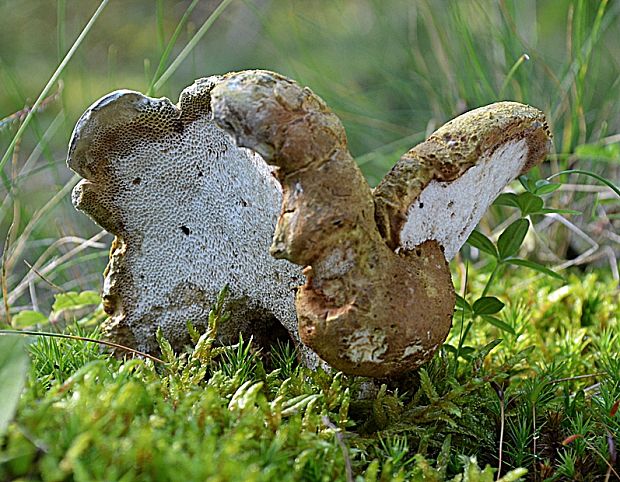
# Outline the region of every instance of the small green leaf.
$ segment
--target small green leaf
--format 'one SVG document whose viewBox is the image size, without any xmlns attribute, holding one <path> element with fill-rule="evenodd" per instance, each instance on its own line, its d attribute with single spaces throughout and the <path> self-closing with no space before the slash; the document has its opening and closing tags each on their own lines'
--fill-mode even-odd
<svg viewBox="0 0 620 482">
<path fill-rule="evenodd" d="M 471 305 L 462 297 L 458 294 L 456 294 L 456 306 L 461 309 L 469 313 L 473 312 Z"/>
<path fill-rule="evenodd" d="M 520 194 L 517 198 L 522 217 L 524 217 L 530 214 L 538 211 L 543 208 L 544 204 L 543 199 L 536 195 L 529 192 L 525 192 Z"/>
<path fill-rule="evenodd" d="M 176 361 L 176 357 L 173 349 L 171 345 L 168 341 L 164 336 L 161 327 L 158 327 L 156 333 L 156 339 L 161 351 L 162 356 L 160 357 L 167 363 L 172 364 Z"/>
<path fill-rule="evenodd" d="M 60 293 L 55 296 L 55 301 L 52 307 L 53 312 L 59 312 L 66 309 L 75 309 L 90 305 L 97 305 L 102 301 L 100 296 L 97 292 L 91 291 L 75 292 L 70 292 Z"/>
<path fill-rule="evenodd" d="M 536 348 L 536 346 L 531 345 L 518 352 L 518 353 L 510 357 L 504 362 L 503 366 L 512 368 L 516 365 L 525 360 L 527 360 L 530 355 Z"/>
<path fill-rule="evenodd" d="M 474 353 L 476 351 L 474 347 L 467 345 L 462 347 L 461 348 L 461 354 L 466 354 L 466 355 Z"/>
<path fill-rule="evenodd" d="M 529 179 L 527 176 L 523 175 L 518 177 L 519 181 L 526 191 L 533 192 L 535 191 L 536 187 L 534 180 Z"/>
<path fill-rule="evenodd" d="M 452 435 L 448 433 L 443 442 L 441 450 L 437 458 L 437 462 L 436 471 L 439 479 L 442 480 L 446 478 L 447 468 L 450 460 L 451 436 Z"/>
<path fill-rule="evenodd" d="M 536 189 L 535 194 L 540 195 L 540 196 L 549 194 L 555 191 L 561 187 L 561 184 L 557 183 L 551 183 L 544 179 L 542 179 L 536 182 Z"/>
<path fill-rule="evenodd" d="M 457 350 L 455 347 L 449 344 L 446 343 L 442 345 L 443 348 L 450 353 L 455 354 L 456 354 Z"/>
<path fill-rule="evenodd" d="M 523 259 L 514 258 L 511 258 L 504 260 L 508 263 L 514 265 L 523 266 L 540 272 L 557 279 L 564 281 L 564 278 L 559 274 L 535 262 Z"/>
<path fill-rule="evenodd" d="M 520 208 L 518 201 L 518 196 L 513 193 L 502 193 L 497 197 L 493 203 L 494 205 L 507 206 L 513 207 Z"/>
<path fill-rule="evenodd" d="M 476 354 L 476 359 L 482 360 L 496 347 L 500 344 L 501 344 L 503 340 L 501 339 L 495 339 L 483 347 L 478 350 Z"/>
<path fill-rule="evenodd" d="M 473 306 L 473 310 L 475 315 L 489 315 L 497 313 L 506 305 L 497 298 L 495 297 L 482 297 L 474 302 Z"/>
<path fill-rule="evenodd" d="M 463 346 L 460 351 L 459 355 L 463 358 L 469 361 L 470 360 L 472 359 L 472 355 L 476 352 L 475 348 L 470 346 Z"/>
<path fill-rule="evenodd" d="M 475 229 L 470 235 L 467 241 L 467 243 L 476 248 L 486 253 L 491 255 L 496 258 L 498 257 L 497 249 L 493 243 L 484 235 Z"/>
<path fill-rule="evenodd" d="M 495 326 L 501 330 L 509 333 L 513 335 L 517 335 L 516 334 L 512 326 L 511 326 L 505 322 L 498 318 L 490 315 L 483 315 L 482 318 L 491 325 Z"/>
<path fill-rule="evenodd" d="M 432 402 L 439 400 L 439 396 L 432 382 L 428 373 L 424 368 L 420 368 L 418 372 L 421 387 L 424 393 L 428 398 Z"/>
<path fill-rule="evenodd" d="M 39 312 L 30 310 L 25 310 L 18 313 L 12 317 L 11 322 L 13 328 L 18 329 L 22 329 L 31 327 L 38 324 L 47 323 L 48 321 L 48 317 Z"/>
<path fill-rule="evenodd" d="M 500 258 L 503 259 L 515 255 L 521 246 L 529 228 L 529 220 L 521 218 L 517 220 L 507 227 L 499 237 L 497 245 Z"/>
<path fill-rule="evenodd" d="M 30 360 L 25 350 L 26 340 L 21 336 L 0 335 L 0 401 L 0 437 L 4 434 L 15 413 L 22 391 L 25 385 Z"/>
</svg>

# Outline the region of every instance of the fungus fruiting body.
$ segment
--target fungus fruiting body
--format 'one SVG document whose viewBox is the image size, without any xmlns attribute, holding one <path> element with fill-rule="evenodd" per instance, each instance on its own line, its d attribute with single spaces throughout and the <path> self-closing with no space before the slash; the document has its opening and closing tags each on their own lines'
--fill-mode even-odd
<svg viewBox="0 0 620 482">
<path fill-rule="evenodd" d="M 398 375 L 427 361 L 448 335 L 456 298 L 447 261 L 458 251 L 493 200 L 510 180 L 544 159 L 552 144 L 543 113 L 519 103 L 504 102 L 473 110 L 449 122 L 403 156 L 375 189 L 371 190 L 349 152 L 344 127 L 316 94 L 281 75 L 265 71 L 247 71 L 200 79 L 184 91 L 177 106 L 166 99 L 154 99 L 132 91 L 116 91 L 93 104 L 78 121 L 71 142 L 67 164 L 85 178 L 74 190 L 73 203 L 115 236 L 104 281 L 104 308 L 110 316 L 104 331 L 112 340 L 150 352 L 157 351 L 155 333 L 159 327 L 177 349 L 188 339 L 187 321 L 205 328 L 210 306 L 223 286 L 229 285 L 231 321 L 218 329 L 224 341 L 235 339 L 240 330 L 264 345 L 276 338 L 282 324 L 293 339 L 303 341 L 311 350 L 300 344 L 307 365 L 316 366 L 319 356 L 335 368 L 349 374 L 381 377 Z"/>
<path fill-rule="evenodd" d="M 551 139 L 544 115 L 533 107 L 513 102 L 501 102 L 476 109 L 457 117 L 440 128 L 425 141 L 408 151 L 384 178 L 374 191 L 377 224 L 383 236 L 391 247 L 411 250 L 418 244 L 429 239 L 435 239 L 444 247 L 446 259 L 452 259 L 471 233 L 490 205 L 510 181 L 544 159 L 551 146 Z"/>
<path fill-rule="evenodd" d="M 251 151 L 239 148 L 210 118 L 210 91 L 217 78 L 199 79 L 183 92 L 178 106 L 165 99 L 153 99 L 133 91 L 116 91 L 94 103 L 84 114 L 75 127 L 68 155 L 68 165 L 85 179 L 76 186 L 73 195 L 74 204 L 115 236 L 105 277 L 103 295 L 105 311 L 111 316 L 104 324 L 105 334 L 114 341 L 150 352 L 158 351 L 154 333 L 161 328 L 165 337 L 178 349 L 188 340 L 187 321 L 204 330 L 207 324 L 209 310 L 219 291 L 228 284 L 230 292 L 227 308 L 233 317 L 217 330 L 223 341 L 234 341 L 240 330 L 260 343 L 281 333 L 280 324 L 284 325 L 293 339 L 298 339 L 293 290 L 302 282 L 301 269 L 288 261 L 271 258 L 268 251 L 281 203 L 281 188 L 262 159 Z M 307 363 L 314 364 L 317 358 L 306 349 Z"/>
<path fill-rule="evenodd" d="M 301 339 L 332 366 L 347 373 L 377 377 L 392 376 L 417 367 L 430 358 L 450 330 L 455 297 L 444 249 L 453 256 L 503 186 L 519 173 L 545 158 L 550 142 L 543 115 L 534 108 L 514 103 L 502 103 L 482 108 L 451 121 L 402 158 L 373 193 L 349 153 L 343 125 L 321 100 L 309 89 L 275 73 L 264 71 L 250 71 L 228 74 L 211 90 L 214 120 L 243 146 L 255 151 L 276 168 L 276 174 L 283 188 L 283 202 L 270 253 L 305 267 L 306 282 L 297 292 L 296 303 Z M 476 192 L 482 175 L 484 196 Z"/>
</svg>

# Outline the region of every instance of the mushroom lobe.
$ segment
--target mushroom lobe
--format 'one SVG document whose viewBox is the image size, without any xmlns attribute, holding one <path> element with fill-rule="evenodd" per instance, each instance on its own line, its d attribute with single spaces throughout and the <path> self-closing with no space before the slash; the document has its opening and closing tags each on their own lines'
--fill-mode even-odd
<svg viewBox="0 0 620 482">
<path fill-rule="evenodd" d="M 374 200 L 371 190 L 348 150 L 343 126 L 322 100 L 311 91 L 280 75 L 265 71 L 248 71 L 226 75 L 212 90 L 212 105 L 215 122 L 237 139 L 238 144 L 259 152 L 267 162 L 277 167 L 276 173 L 283 187 L 283 204 L 271 248 L 274 255 L 305 267 L 306 283 L 297 291 L 296 304 L 301 339 L 333 367 L 350 374 L 380 377 L 395 375 L 415 368 L 428 359 L 446 337 L 451 325 L 455 296 L 447 263 L 439 243 L 432 241 L 422 243 L 413 250 L 398 253 L 388 247 L 376 226 Z"/>
<path fill-rule="evenodd" d="M 378 185 L 374 192 L 377 224 L 383 236 L 391 247 L 410 250 L 423 241 L 433 239 L 440 243 L 448 260 L 453 258 L 467 239 L 490 205 L 510 181 L 544 160 L 552 145 L 550 133 L 543 113 L 533 107 L 513 102 L 500 102 L 467 112 L 444 125 L 423 142 L 407 152 Z"/>
<path fill-rule="evenodd" d="M 115 236 L 105 276 L 103 294 L 104 308 L 110 317 L 103 323 L 106 336 L 113 341 L 149 352 L 157 352 L 156 332 L 159 328 L 177 351 L 190 341 L 187 326 L 190 320 L 198 330 L 206 331 L 211 307 L 223 286 L 230 286 L 226 309 L 232 317 L 217 328 L 221 342 L 236 342 L 240 331 L 259 345 L 269 345 L 278 335 L 299 341 L 293 291 L 303 280 L 301 269 L 285 260 L 273 259 L 268 251 L 282 201 L 282 191 L 269 166 L 255 153 L 238 147 L 211 119 L 210 92 L 218 77 L 199 79 L 182 92 L 178 106 L 165 99 L 154 99 L 132 91 L 116 91 L 94 103 L 81 117 L 74 130 L 68 156 L 68 166 L 85 178 L 75 187 L 73 203 Z M 308 365 L 315 366 L 318 360 L 315 354 L 298 343 Z"/>
<path fill-rule="evenodd" d="M 271 247 L 272 254 L 305 267 L 306 283 L 297 291 L 296 304 L 301 339 L 332 366 L 349 374 L 377 377 L 393 376 L 415 368 L 429 359 L 450 331 L 455 295 L 446 258 L 454 256 L 490 204 L 512 178 L 544 159 L 552 144 L 543 113 L 531 107 L 509 102 L 495 104 L 470 112 L 449 122 L 401 159 L 373 193 L 347 149 L 346 136 L 341 122 L 315 93 L 280 75 L 266 71 L 247 71 L 225 75 L 212 91 L 212 105 L 215 121 L 233 136 L 239 144 L 259 152 L 269 164 L 277 166 L 276 174 L 283 187 L 283 204 Z"/>
</svg>

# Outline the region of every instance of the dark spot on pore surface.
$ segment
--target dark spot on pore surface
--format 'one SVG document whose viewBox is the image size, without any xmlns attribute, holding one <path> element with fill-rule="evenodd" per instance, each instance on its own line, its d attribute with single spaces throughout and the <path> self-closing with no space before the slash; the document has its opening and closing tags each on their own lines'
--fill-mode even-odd
<svg viewBox="0 0 620 482">
<path fill-rule="evenodd" d="M 424 203 L 422 202 L 419 203 L 419 208 L 423 208 L 424 207 Z"/>
<path fill-rule="evenodd" d="M 173 128 L 174 132 L 181 134 L 184 130 L 184 126 L 182 121 L 180 119 L 176 119 L 174 123 Z"/>
<path fill-rule="evenodd" d="M 139 177 L 137 177 L 132 180 L 132 184 L 137 185 L 139 185 L 141 182 L 141 178 Z"/>
<path fill-rule="evenodd" d="M 184 225 L 180 227 L 180 228 L 184 234 L 189 236 L 191 233 L 190 229 Z"/>
</svg>

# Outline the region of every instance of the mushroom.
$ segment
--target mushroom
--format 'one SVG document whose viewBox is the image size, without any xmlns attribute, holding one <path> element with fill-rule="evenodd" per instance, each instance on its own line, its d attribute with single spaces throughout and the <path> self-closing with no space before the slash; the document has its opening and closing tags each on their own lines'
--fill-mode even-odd
<svg viewBox="0 0 620 482">
<path fill-rule="evenodd" d="M 298 339 L 293 290 L 304 280 L 300 268 L 290 262 L 269 257 L 268 249 L 281 203 L 281 189 L 269 166 L 253 152 L 240 148 L 211 120 L 210 93 L 217 77 L 198 80 L 181 94 L 179 104 L 174 106 L 167 98 L 156 99 L 128 90 L 114 92 L 97 101 L 82 115 L 73 132 L 67 160 L 69 167 L 85 178 L 73 190 L 74 205 L 115 236 L 105 274 L 103 293 L 104 309 L 110 317 L 104 324 L 104 334 L 116 342 L 150 352 L 158 351 L 155 335 L 158 327 L 177 350 L 189 341 L 187 321 L 204 330 L 207 325 L 210 307 L 223 287 L 229 285 L 227 308 L 233 316 L 225 325 L 217 328 L 223 342 L 237 339 L 239 332 L 254 336 L 259 345 L 280 337 Z M 318 359 L 309 349 L 302 349 L 307 364 L 315 365 Z"/>
<path fill-rule="evenodd" d="M 514 103 L 500 103 L 473 111 L 446 124 L 428 139 L 404 156 L 373 193 L 348 151 L 345 130 L 336 116 L 315 93 L 280 75 L 266 71 L 247 71 L 225 75 L 211 91 L 211 105 L 216 123 L 232 135 L 239 145 L 255 150 L 268 163 L 277 167 L 275 172 L 283 188 L 282 208 L 270 249 L 272 256 L 303 266 L 306 281 L 296 294 L 296 306 L 301 340 L 332 366 L 349 374 L 377 377 L 393 376 L 415 368 L 429 359 L 446 337 L 451 326 L 455 295 L 446 258 L 458 250 L 496 195 L 516 175 L 544 159 L 551 143 L 543 114 L 534 108 Z"/>
<path fill-rule="evenodd" d="M 455 256 L 491 204 L 509 182 L 545 158 L 551 147 L 551 136 L 543 113 L 533 107 L 514 102 L 500 102 L 476 109 L 457 117 L 440 128 L 425 141 L 408 151 L 378 185 L 374 192 L 377 226 L 390 248 L 411 250 L 424 241 L 433 238 L 440 243 L 448 260 Z"/>
</svg>

